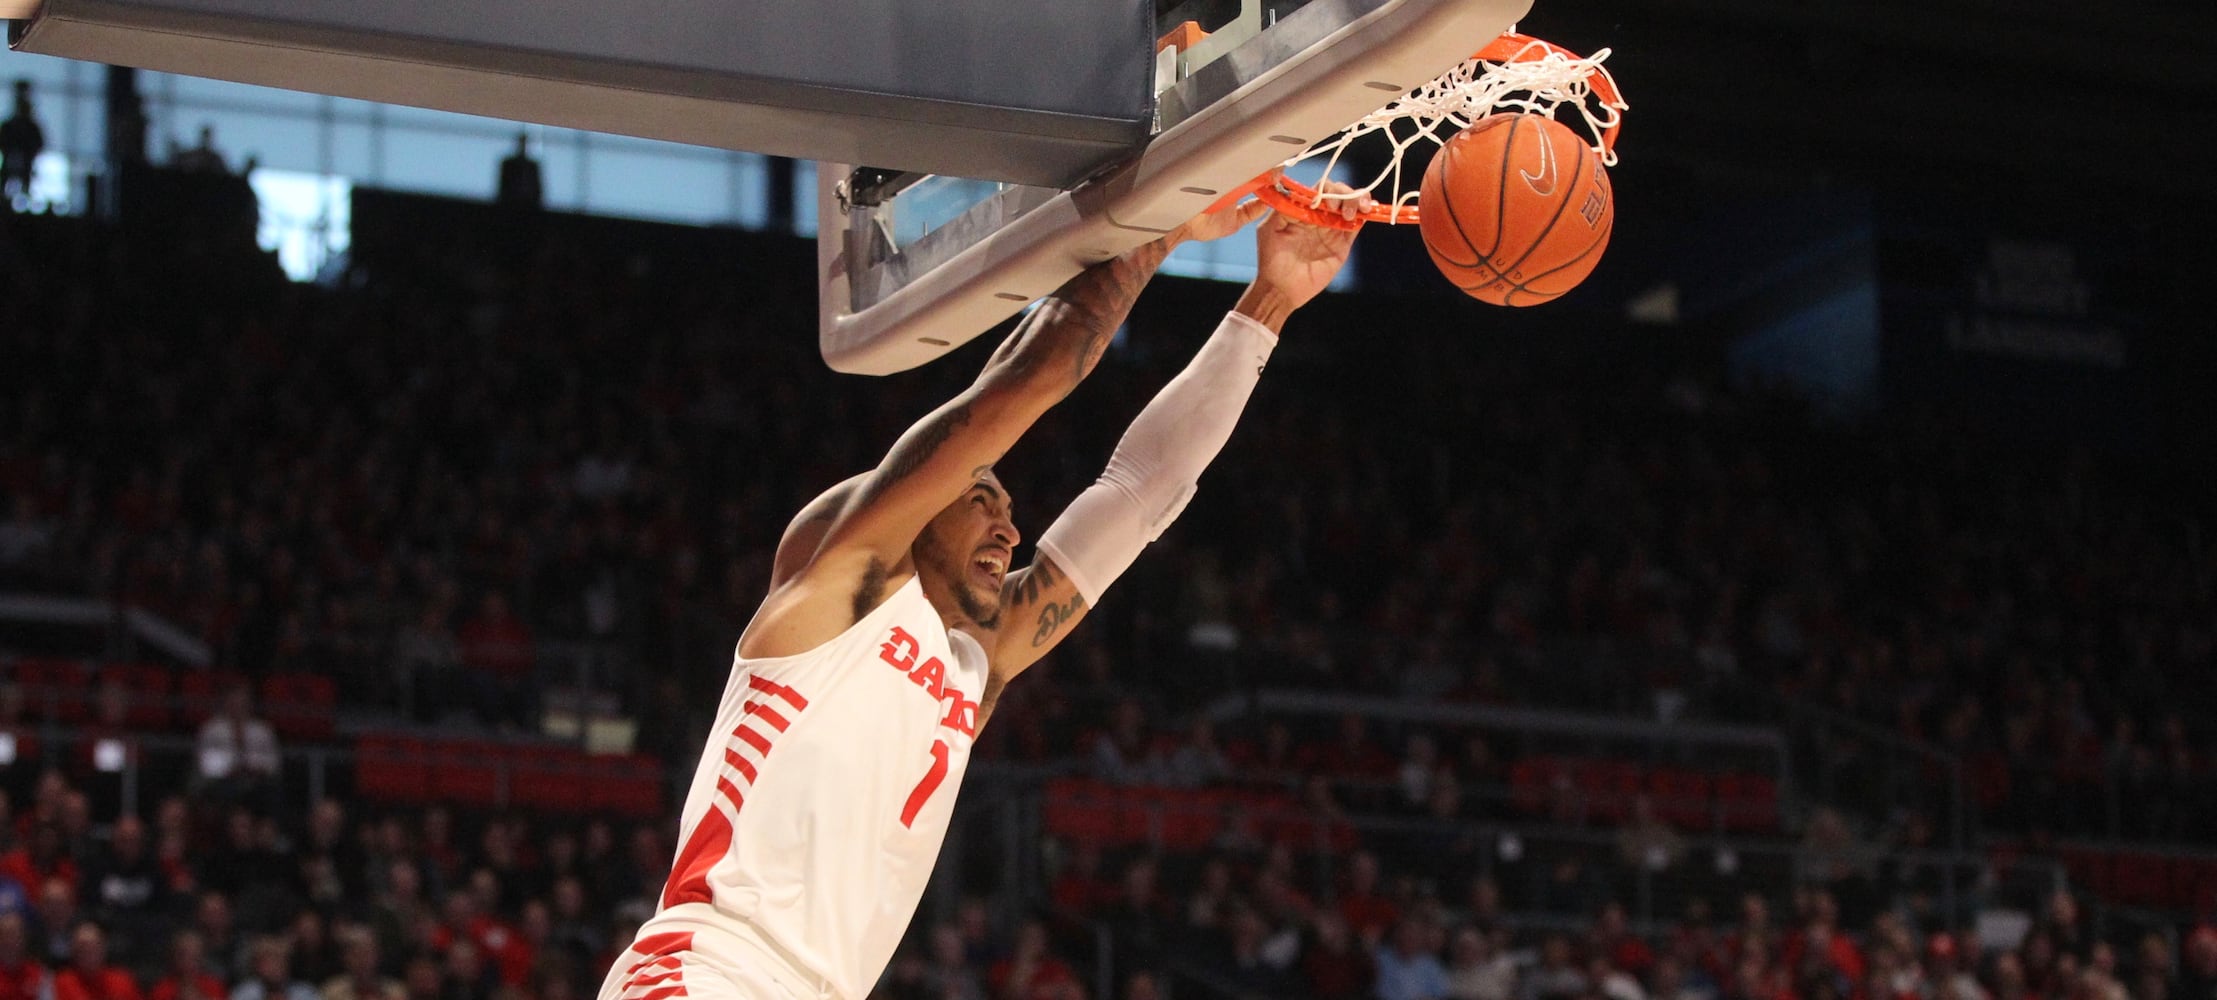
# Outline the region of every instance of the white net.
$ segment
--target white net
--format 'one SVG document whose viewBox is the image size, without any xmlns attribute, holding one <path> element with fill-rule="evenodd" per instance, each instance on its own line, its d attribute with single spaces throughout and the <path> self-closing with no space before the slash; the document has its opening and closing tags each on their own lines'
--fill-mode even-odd
<svg viewBox="0 0 2217 1000">
<path fill-rule="evenodd" d="M 1574 107 L 1586 124 L 1605 166 L 1617 163 L 1602 137 L 1617 124 L 1626 105 L 1622 100 L 1604 100 L 1594 92 L 1593 79 L 1608 76 L 1603 64 L 1611 53 L 1606 47 L 1584 57 L 1574 57 L 1534 39 L 1505 60 L 1470 58 L 1429 83 L 1365 116 L 1344 130 L 1284 162 L 1286 167 L 1323 157 L 1323 176 L 1331 176 L 1352 144 L 1370 135 L 1381 135 L 1391 146 L 1391 157 L 1371 180 L 1339 194 L 1318 193 L 1311 205 L 1368 195 L 1399 212 L 1417 198 L 1418 188 L 1403 185 L 1402 163 L 1405 152 L 1420 142 L 1439 144 L 1479 120 L 1501 111 L 1528 112 L 1554 117 L 1563 106 Z M 1391 197 L 1377 193 L 1390 182 Z"/>
</svg>

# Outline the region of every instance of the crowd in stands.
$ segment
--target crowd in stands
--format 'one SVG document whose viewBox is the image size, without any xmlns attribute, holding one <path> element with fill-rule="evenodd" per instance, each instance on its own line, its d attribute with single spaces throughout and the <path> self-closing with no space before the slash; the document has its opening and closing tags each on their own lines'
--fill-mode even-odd
<svg viewBox="0 0 2217 1000">
<path fill-rule="evenodd" d="M 1939 414 L 1899 414 L 1854 431 L 1817 425 L 1785 399 L 1720 390 L 1698 360 L 1612 364 L 1506 337 L 1402 323 L 1391 351 L 1327 301 L 1297 321 L 1246 419 L 1178 526 L 1117 586 L 1084 634 L 1008 695 L 979 752 L 1015 760 L 1086 759 L 1111 782 L 1207 784 L 1261 772 L 1302 774 L 1323 758 L 1414 801 L 1350 781 L 1302 793 L 1372 807 L 1468 818 L 1518 750 L 1461 732 L 1363 733 L 1275 726 L 1219 737 L 1192 710 L 1227 689 L 1273 686 L 1659 716 L 1775 719 L 1779 704 L 1808 704 L 1962 756 L 1986 827 L 2185 840 L 2217 820 L 2209 726 L 2175 692 L 2217 664 L 2217 606 L 2206 511 L 2145 471 L 2075 450 L 2016 444 Z M 708 724 L 697 692 L 717 687 L 786 517 L 818 490 L 873 462 L 905 425 L 963 382 L 979 353 L 888 380 L 834 378 L 815 357 L 804 251 L 686 262 L 546 236 L 519 248 L 442 238 L 329 286 L 273 286 L 265 263 L 68 219 L 0 218 L 0 586 L 115 599 L 175 622 L 247 676 L 306 669 L 338 678 L 346 700 L 425 724 L 530 729 L 540 701 L 583 660 L 620 685 L 652 751 L 689 762 Z M 616 912 L 667 863 L 660 830 L 529 831 L 502 819 L 465 846 L 445 813 L 377 819 L 359 839 L 335 802 L 291 818 L 163 804 L 148 818 L 98 816 L 110 837 L 49 833 L 70 797 L 43 780 L 12 824 L 23 952 L 82 982 L 120 960 L 154 991 L 211 992 L 183 968 L 281 993 L 374 965 L 344 989 L 483 1000 L 496 982 L 547 997 L 590 987 Z M 1477 996 L 1495 1000 L 1977 996 L 2060 1000 L 2210 996 L 2199 933 L 2179 957 L 2093 940 L 2056 916 L 2016 952 L 1981 954 L 1975 934 L 1863 912 L 1844 925 L 1825 894 L 1774 898 L 1780 917 L 1693 915 L 1638 955 L 1602 899 L 1574 911 L 1594 926 L 1558 934 L 1513 931 L 1466 893 L 1306 885 L 1269 855 L 1194 861 L 1193 894 L 1161 895 L 1153 858 L 1058 902 L 1114 926 L 1118 967 L 1166 970 L 1116 987 L 1138 997 L 1194 974 L 1263 995 Z M 1184 285 L 1146 303 L 1093 379 L 1002 465 L 1030 535 L 1095 474 L 1119 430 L 1195 345 L 1230 292 Z M 887 988 L 902 996 L 1050 996 L 1084 988 L 1043 946 L 1044 923 L 991 932 L 960 920 L 905 955 Z M 76 921 L 108 903 L 73 873 L 139 864 L 172 922 Z M 1946 790 L 1936 782 L 1894 816 L 1857 811 L 1864 832 L 1930 823 Z M 498 943 L 520 940 L 575 960 L 553 976 Z M 249 894 L 239 871 L 280 873 L 282 893 Z M 316 903 L 392 899 L 393 918 Z M 20 961 L 0 916 L 0 977 Z"/>
</svg>

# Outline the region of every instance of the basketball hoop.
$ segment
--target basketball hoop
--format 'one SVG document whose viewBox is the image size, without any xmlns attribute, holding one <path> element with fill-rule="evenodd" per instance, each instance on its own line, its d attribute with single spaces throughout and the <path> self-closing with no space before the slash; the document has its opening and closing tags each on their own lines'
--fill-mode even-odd
<svg viewBox="0 0 2217 1000">
<path fill-rule="evenodd" d="M 1439 144 L 1479 120 L 1505 110 L 1553 117 L 1564 105 L 1577 109 L 1605 166 L 1617 162 L 1613 149 L 1625 104 L 1604 64 L 1611 51 L 1604 48 L 1584 58 L 1543 40 L 1510 31 L 1443 75 L 1369 114 L 1327 140 L 1318 143 L 1219 202 L 1224 207 L 1251 193 L 1280 213 L 1311 223 L 1345 229 L 1359 227 L 1364 220 L 1405 225 L 1420 222 L 1419 187 L 1403 183 L 1402 158 L 1420 140 Z M 1344 193 L 1325 193 L 1286 174 L 1286 168 L 1322 157 L 1327 177 L 1354 141 L 1370 134 L 1382 134 L 1393 148 L 1389 161 L 1369 182 Z M 1369 195 L 1379 203 L 1350 222 L 1326 204 Z M 1390 182 L 1390 197 L 1377 193 Z"/>
</svg>

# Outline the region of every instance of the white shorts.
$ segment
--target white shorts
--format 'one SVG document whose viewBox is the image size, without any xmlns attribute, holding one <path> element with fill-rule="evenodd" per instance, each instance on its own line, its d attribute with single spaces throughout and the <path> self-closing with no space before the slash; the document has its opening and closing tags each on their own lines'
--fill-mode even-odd
<svg viewBox="0 0 2217 1000">
<path fill-rule="evenodd" d="M 643 935 L 619 956 L 604 981 L 597 1000 L 828 1000 L 835 995 L 828 984 L 760 945 L 738 936 L 705 929 L 662 931 Z"/>
</svg>

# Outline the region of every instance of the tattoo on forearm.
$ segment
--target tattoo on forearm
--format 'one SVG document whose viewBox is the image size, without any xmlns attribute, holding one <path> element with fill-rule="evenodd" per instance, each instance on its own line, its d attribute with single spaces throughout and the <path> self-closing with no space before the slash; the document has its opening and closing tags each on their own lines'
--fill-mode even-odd
<svg viewBox="0 0 2217 1000">
<path fill-rule="evenodd" d="M 1065 308 L 1054 314 L 1055 326 L 1065 328 L 1055 342 L 1021 346 L 1012 362 L 1028 370 L 1039 358 L 1023 356 L 1032 352 L 1050 353 L 1069 349 L 1073 380 L 1082 381 L 1098 363 L 1117 330 L 1124 322 L 1134 301 L 1153 276 L 1165 252 L 1159 245 L 1151 245 L 1087 269 L 1058 290 L 1055 295 Z"/>
<path fill-rule="evenodd" d="M 1062 626 L 1076 618 L 1084 608 L 1083 595 L 1073 595 L 1066 604 L 1048 603 L 1042 608 L 1038 618 L 1038 627 L 1032 640 L 1033 648 L 1044 647 L 1055 639 Z"/>
<path fill-rule="evenodd" d="M 972 416 L 970 406 L 965 401 L 931 418 L 917 430 L 915 439 L 897 445 L 885 468 L 870 481 L 861 502 L 868 504 L 892 484 L 908 477 L 924 464 L 960 429 L 968 424 Z"/>
</svg>

